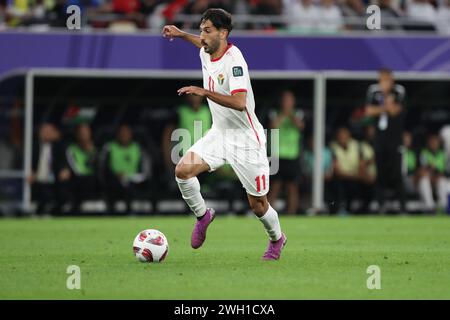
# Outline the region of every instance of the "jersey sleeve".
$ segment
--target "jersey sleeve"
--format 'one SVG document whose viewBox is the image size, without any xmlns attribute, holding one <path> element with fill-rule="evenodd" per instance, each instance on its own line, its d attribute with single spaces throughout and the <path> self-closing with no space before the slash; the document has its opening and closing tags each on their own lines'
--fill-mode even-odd
<svg viewBox="0 0 450 320">
<path fill-rule="evenodd" d="M 227 69 L 229 80 L 229 87 L 231 95 L 240 92 L 247 92 L 248 88 L 247 82 L 248 76 L 248 69 L 246 64 L 243 58 L 236 57 L 232 59 L 228 65 Z"/>
</svg>

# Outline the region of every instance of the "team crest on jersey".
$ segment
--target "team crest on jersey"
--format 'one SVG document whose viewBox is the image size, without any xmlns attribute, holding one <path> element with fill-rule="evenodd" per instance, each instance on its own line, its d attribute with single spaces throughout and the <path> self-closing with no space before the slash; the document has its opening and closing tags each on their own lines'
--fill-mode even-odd
<svg viewBox="0 0 450 320">
<path fill-rule="evenodd" d="M 219 74 L 217 80 L 218 78 L 218 81 L 219 85 L 223 85 L 225 77 L 223 74 Z"/>
</svg>

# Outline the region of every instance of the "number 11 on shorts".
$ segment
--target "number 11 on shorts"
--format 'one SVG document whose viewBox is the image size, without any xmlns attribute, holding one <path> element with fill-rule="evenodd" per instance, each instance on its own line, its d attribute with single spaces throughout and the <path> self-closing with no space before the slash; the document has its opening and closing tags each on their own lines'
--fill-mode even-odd
<svg viewBox="0 0 450 320">
<path fill-rule="evenodd" d="M 266 188 L 266 180 L 265 175 L 260 175 L 262 176 L 258 176 L 255 178 L 257 189 L 258 194 L 260 191 L 261 193 L 261 181 L 262 179 L 263 190 L 267 189 Z"/>
</svg>

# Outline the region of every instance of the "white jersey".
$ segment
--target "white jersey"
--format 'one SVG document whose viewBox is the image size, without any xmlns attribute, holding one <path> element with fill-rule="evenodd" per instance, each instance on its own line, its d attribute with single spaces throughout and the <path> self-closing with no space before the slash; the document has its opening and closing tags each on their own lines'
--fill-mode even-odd
<svg viewBox="0 0 450 320">
<path fill-rule="evenodd" d="M 238 92 L 246 92 L 246 110 L 240 111 L 222 106 L 207 98 L 213 121 L 212 129 L 224 132 L 228 129 L 233 129 L 237 131 L 241 137 L 255 141 L 260 145 L 265 145 L 266 140 L 263 127 L 258 120 L 255 113 L 255 102 L 249 75 L 247 64 L 241 52 L 236 46 L 229 44 L 226 51 L 221 57 L 212 60 L 210 55 L 204 51 L 204 47 L 200 49 L 200 56 L 202 67 L 204 88 L 223 95 L 232 95 Z"/>
</svg>

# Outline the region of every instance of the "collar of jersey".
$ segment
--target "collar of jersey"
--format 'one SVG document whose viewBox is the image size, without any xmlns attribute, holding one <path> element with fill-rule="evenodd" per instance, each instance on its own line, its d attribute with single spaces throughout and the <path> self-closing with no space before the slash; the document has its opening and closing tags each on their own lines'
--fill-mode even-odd
<svg viewBox="0 0 450 320">
<path fill-rule="evenodd" d="M 209 60 L 212 62 L 216 62 L 220 60 L 225 54 L 233 45 L 232 43 L 228 43 L 226 50 L 224 51 L 220 57 L 213 59 Z"/>
</svg>

